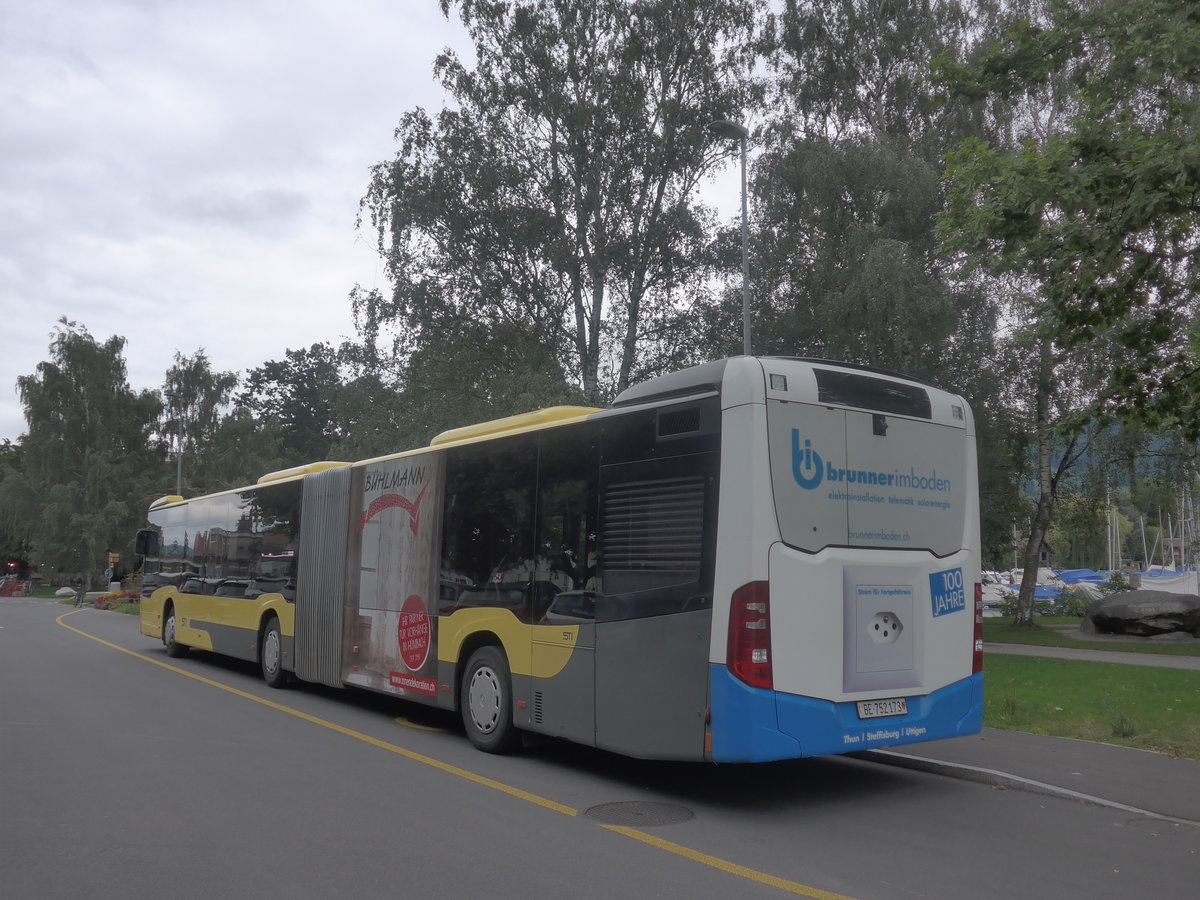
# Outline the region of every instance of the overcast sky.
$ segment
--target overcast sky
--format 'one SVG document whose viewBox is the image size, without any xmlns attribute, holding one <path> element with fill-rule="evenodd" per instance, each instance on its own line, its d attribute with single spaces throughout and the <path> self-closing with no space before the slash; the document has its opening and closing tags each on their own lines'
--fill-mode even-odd
<svg viewBox="0 0 1200 900">
<path fill-rule="evenodd" d="M 240 371 L 283 356 L 285 350 L 354 335 L 347 296 L 354 284 L 384 287 L 370 231 L 355 232 L 355 220 L 372 164 L 394 156 L 392 133 L 403 112 L 416 106 L 439 109 L 443 99 L 431 76 L 433 58 L 443 46 L 467 47 L 462 27 L 443 18 L 434 0 L 6 0 L 0 4 L 0 176 L 0 439 L 17 439 L 25 424 L 14 382 L 48 357 L 49 338 L 60 315 L 83 323 L 98 340 L 124 335 L 130 382 L 136 389 L 159 387 L 177 349 L 188 355 L 203 346 L 217 369 Z"/>
</svg>

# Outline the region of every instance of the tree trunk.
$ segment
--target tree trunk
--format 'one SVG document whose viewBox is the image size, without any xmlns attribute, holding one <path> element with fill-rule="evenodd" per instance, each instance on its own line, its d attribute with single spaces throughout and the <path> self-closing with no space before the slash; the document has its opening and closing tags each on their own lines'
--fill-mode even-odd
<svg viewBox="0 0 1200 900">
<path fill-rule="evenodd" d="M 1055 499 L 1055 481 L 1052 471 L 1052 448 L 1054 437 L 1049 423 L 1051 387 L 1051 348 L 1048 340 L 1042 340 L 1036 390 L 1036 427 L 1038 447 L 1038 480 L 1040 493 L 1037 508 L 1031 522 L 1025 553 L 1022 581 L 1018 597 L 1016 615 L 1013 624 L 1019 627 L 1033 627 L 1034 596 L 1040 559 L 1040 550 L 1050 523 Z"/>
<path fill-rule="evenodd" d="M 1029 535 L 1024 555 L 1022 580 L 1018 596 L 1016 615 L 1012 624 L 1021 627 L 1033 627 L 1034 595 L 1040 563 L 1040 550 L 1051 519 L 1054 498 L 1048 493 L 1044 493 L 1040 496 L 1037 509 L 1031 522 Z"/>
</svg>

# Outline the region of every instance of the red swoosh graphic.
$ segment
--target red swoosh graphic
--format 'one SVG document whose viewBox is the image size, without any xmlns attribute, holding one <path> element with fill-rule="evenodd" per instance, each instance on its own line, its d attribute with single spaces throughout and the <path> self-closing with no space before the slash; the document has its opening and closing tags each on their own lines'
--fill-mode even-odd
<svg viewBox="0 0 1200 900">
<path fill-rule="evenodd" d="M 428 482 L 422 488 L 415 500 L 411 501 L 397 494 L 391 493 L 382 495 L 373 500 L 360 519 L 359 530 L 362 531 L 369 520 L 385 509 L 396 507 L 402 508 L 409 514 L 411 531 L 416 535 L 419 527 L 419 511 L 422 500 L 428 486 Z"/>
</svg>

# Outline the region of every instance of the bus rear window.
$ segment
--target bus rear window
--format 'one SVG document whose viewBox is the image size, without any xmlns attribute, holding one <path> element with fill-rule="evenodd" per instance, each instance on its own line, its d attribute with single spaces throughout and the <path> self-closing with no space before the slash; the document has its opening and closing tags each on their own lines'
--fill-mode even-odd
<svg viewBox="0 0 1200 900">
<path fill-rule="evenodd" d="M 932 407 L 927 391 L 915 385 L 904 384 L 855 373 L 814 369 L 820 402 L 869 410 L 879 412 L 928 419 L 932 418 Z"/>
</svg>

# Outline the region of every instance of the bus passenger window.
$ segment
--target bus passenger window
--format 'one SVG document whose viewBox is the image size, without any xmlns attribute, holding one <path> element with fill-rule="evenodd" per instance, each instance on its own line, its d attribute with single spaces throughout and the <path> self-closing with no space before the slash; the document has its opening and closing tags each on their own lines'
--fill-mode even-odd
<svg viewBox="0 0 1200 900">
<path fill-rule="evenodd" d="M 557 598 L 585 590 L 595 593 L 600 589 L 597 562 L 597 528 L 599 461 L 599 428 L 591 423 L 583 423 L 543 433 L 540 438 L 537 509 L 537 551 L 535 580 L 539 588 L 535 593 L 532 614 L 533 623 L 551 623 L 550 610 L 571 607 L 571 618 L 588 619 L 581 611 L 592 607 L 590 599 L 579 602 L 566 597 L 560 604 Z"/>
<path fill-rule="evenodd" d="M 464 608 L 485 607 L 508 609 L 522 622 L 530 622 L 537 588 L 534 570 L 534 501 L 537 451 L 536 436 L 522 435 L 511 438 L 449 449 L 446 459 L 446 479 L 441 568 L 440 613 L 444 615 Z"/>
</svg>

